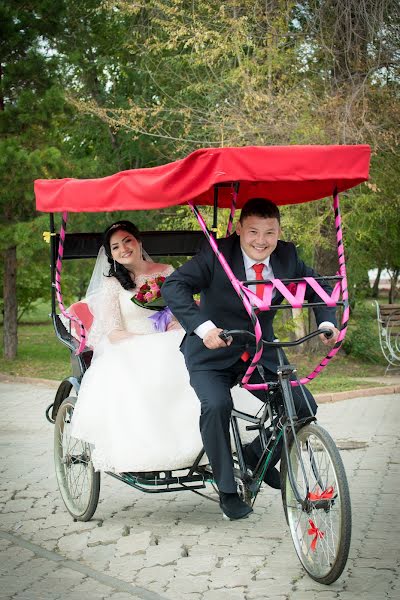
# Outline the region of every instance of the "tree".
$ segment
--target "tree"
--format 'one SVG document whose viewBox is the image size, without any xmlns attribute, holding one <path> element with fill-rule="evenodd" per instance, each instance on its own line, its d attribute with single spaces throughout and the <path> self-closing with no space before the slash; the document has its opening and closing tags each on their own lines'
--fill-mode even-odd
<svg viewBox="0 0 400 600">
<path fill-rule="evenodd" d="M 55 58 L 46 55 L 46 31 L 55 31 L 60 2 L 24 2 L 15 0 L 0 4 L 0 52 L 1 56 L 0 71 L 0 170 L 2 181 L 2 191 L 0 197 L 2 235 L 1 251 L 4 257 L 4 352 L 7 359 L 15 358 L 17 350 L 17 320 L 16 275 L 17 246 L 16 223 L 33 217 L 35 213 L 31 181 L 36 177 L 60 174 L 63 161 L 57 131 L 58 120 L 64 109 L 63 96 L 56 83 L 55 73 L 56 65 Z M 46 11 L 46 19 L 41 18 L 42 11 Z"/>
</svg>

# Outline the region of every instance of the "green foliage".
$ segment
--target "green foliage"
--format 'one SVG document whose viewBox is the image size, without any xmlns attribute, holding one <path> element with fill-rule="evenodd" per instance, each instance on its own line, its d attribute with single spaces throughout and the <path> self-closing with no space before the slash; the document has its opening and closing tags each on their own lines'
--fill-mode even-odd
<svg viewBox="0 0 400 600">
<path fill-rule="evenodd" d="M 1 250 L 18 242 L 18 300 L 21 312 L 49 294 L 48 249 L 41 240 L 41 228 L 49 229 L 35 214 L 32 181 L 38 177 L 100 177 L 125 169 L 156 165 L 178 158 L 201 146 L 218 146 L 255 144 L 334 143 L 370 142 L 374 149 L 371 184 L 351 192 L 342 205 L 351 300 L 368 294 L 367 270 L 377 266 L 396 272 L 399 265 L 400 204 L 396 183 L 400 175 L 395 123 L 399 122 L 398 83 L 398 3 L 388 0 L 381 3 L 295 1 L 223 1 L 150 0 L 144 4 L 119 0 L 46 0 L 34 1 L 10 0 L 0 3 L 0 48 L 2 59 L 0 102 Z M 284 238 L 294 240 L 305 261 L 318 264 L 318 250 L 331 251 L 326 231 L 333 212 L 329 202 L 323 201 L 282 209 Z M 69 231 L 102 231 L 112 221 L 122 217 L 133 219 L 141 229 L 198 228 L 188 208 L 180 206 L 165 210 L 130 214 L 70 215 Z M 67 298 L 79 297 L 86 288 L 91 266 L 72 261 L 65 266 L 64 290 Z M 222 215 L 218 233 L 224 234 L 227 215 Z"/>
<path fill-rule="evenodd" d="M 379 344 L 378 328 L 376 320 L 376 312 L 371 302 L 359 302 L 356 307 L 352 312 L 346 337 L 343 346 L 344 351 L 353 358 L 360 360 L 366 363 L 381 364 L 385 363 Z"/>
</svg>

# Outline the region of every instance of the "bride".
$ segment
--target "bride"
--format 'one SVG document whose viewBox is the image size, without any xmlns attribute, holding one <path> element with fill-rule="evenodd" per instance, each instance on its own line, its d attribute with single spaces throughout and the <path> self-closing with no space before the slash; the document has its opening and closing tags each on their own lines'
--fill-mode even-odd
<svg viewBox="0 0 400 600">
<path fill-rule="evenodd" d="M 203 447 L 199 429 L 200 403 L 189 382 L 189 376 L 179 346 L 184 333 L 179 324 L 167 310 L 161 315 L 134 302 L 141 286 L 159 277 L 166 277 L 174 271 L 171 265 L 152 262 L 143 249 L 137 227 L 129 221 L 119 221 L 109 226 L 104 235 L 104 245 L 100 251 L 88 290 L 86 300 L 95 319 L 87 340 L 94 350 L 91 366 L 84 375 L 72 421 L 72 435 L 94 445 L 92 456 L 95 469 L 120 472 L 134 472 L 171 470 L 190 466 Z M 260 407 L 260 402 L 243 389 L 237 388 L 233 394 L 246 404 L 246 411 L 255 413 Z M 156 320 L 160 321 L 157 332 Z"/>
</svg>

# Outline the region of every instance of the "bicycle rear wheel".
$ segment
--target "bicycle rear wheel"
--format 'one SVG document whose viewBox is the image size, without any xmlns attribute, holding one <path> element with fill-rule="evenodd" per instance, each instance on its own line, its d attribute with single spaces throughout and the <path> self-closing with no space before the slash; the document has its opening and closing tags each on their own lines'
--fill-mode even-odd
<svg viewBox="0 0 400 600">
<path fill-rule="evenodd" d="M 91 459 L 91 449 L 88 443 L 71 436 L 71 420 L 76 401 L 76 398 L 69 397 L 64 400 L 60 406 L 55 420 L 54 443 L 54 454 L 56 474 L 59 487 L 65 506 L 75 520 L 86 521 L 91 519 L 97 507 L 100 488 L 100 472 L 95 472 Z"/>
<path fill-rule="evenodd" d="M 312 578 L 320 583 L 328 585 L 336 581 L 343 571 L 346 564 L 349 552 L 351 535 L 351 507 L 349 489 L 343 464 L 338 449 L 328 432 L 315 423 L 310 423 L 301 428 L 297 433 L 301 458 L 299 457 L 295 441 L 291 439 L 289 446 L 289 458 L 294 478 L 302 499 L 306 501 L 303 505 L 297 501 L 290 482 L 288 466 L 284 453 L 281 468 L 282 498 L 285 513 L 296 552 L 304 568 Z M 304 473 L 300 463 L 304 464 Z"/>
</svg>

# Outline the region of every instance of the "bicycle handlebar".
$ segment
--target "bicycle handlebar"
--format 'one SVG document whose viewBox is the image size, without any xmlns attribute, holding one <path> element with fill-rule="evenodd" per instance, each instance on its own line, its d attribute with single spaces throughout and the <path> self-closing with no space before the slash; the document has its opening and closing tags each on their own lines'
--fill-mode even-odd
<svg viewBox="0 0 400 600">
<path fill-rule="evenodd" d="M 288 342 L 273 341 L 273 342 L 262 339 L 263 344 L 270 347 L 290 347 L 298 345 L 307 341 L 320 334 L 324 334 L 327 339 L 330 339 L 334 333 L 332 329 L 328 328 L 322 328 L 309 333 L 309 334 L 294 341 Z M 226 343 L 230 337 L 235 337 L 251 338 L 252 341 L 256 338 L 255 334 L 246 330 L 223 330 L 218 336 Z"/>
</svg>

